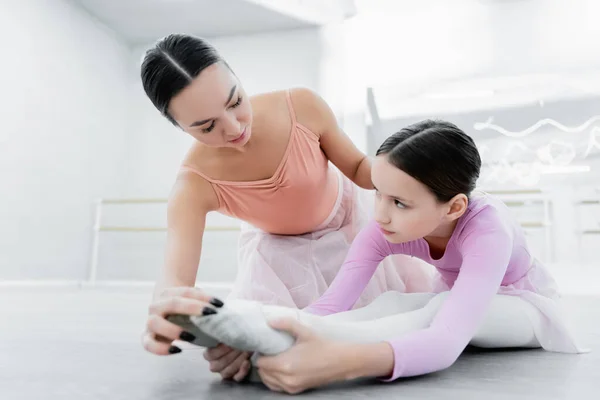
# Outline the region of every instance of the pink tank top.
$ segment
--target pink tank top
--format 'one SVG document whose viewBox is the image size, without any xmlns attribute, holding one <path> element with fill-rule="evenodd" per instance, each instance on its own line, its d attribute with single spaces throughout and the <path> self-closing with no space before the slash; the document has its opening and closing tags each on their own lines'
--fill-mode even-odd
<svg viewBox="0 0 600 400">
<path fill-rule="evenodd" d="M 219 201 L 219 212 L 247 222 L 269 233 L 285 235 L 297 235 L 311 232 L 327 219 L 334 207 L 338 196 L 338 174 L 329 164 L 328 159 L 320 147 L 319 137 L 307 128 L 297 122 L 289 90 L 286 97 L 292 124 L 289 140 L 284 155 L 273 176 L 267 179 L 252 181 L 226 181 L 213 179 L 193 168 L 183 164 L 182 169 L 196 173 L 211 183 Z"/>
</svg>

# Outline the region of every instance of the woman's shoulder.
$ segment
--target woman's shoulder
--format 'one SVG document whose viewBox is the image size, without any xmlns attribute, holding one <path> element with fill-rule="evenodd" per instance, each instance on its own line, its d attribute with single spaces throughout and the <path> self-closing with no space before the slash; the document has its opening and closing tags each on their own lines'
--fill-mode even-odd
<svg viewBox="0 0 600 400">
<path fill-rule="evenodd" d="M 294 101 L 299 103 L 310 102 L 319 96 L 317 92 L 307 87 L 298 86 L 296 87 L 291 87 L 282 89 L 263 92 L 252 95 L 248 97 L 253 101 L 279 101 L 284 100 L 289 95 Z"/>
<path fill-rule="evenodd" d="M 254 108 L 262 109 L 263 108 L 271 109 L 276 106 L 279 109 L 285 109 L 291 106 L 295 113 L 309 111 L 315 108 L 320 98 L 316 92 L 306 87 L 292 87 L 286 89 L 270 91 L 257 94 L 250 96 L 250 100 Z"/>
<path fill-rule="evenodd" d="M 290 117 L 317 136 L 333 123 L 337 123 L 335 116 L 327 103 L 318 93 L 311 89 L 304 87 L 293 87 L 286 89 L 258 94 L 251 97 L 251 101 L 255 118 L 260 126 L 264 125 L 269 126 L 273 125 L 280 126 L 284 121 L 289 124 Z"/>
<path fill-rule="evenodd" d="M 338 123 L 334 112 L 325 99 L 315 91 L 311 89 L 303 87 L 298 87 L 289 90 L 291 100 L 296 116 L 297 121 L 315 134 L 320 137 L 323 132 L 333 129 Z"/>
<path fill-rule="evenodd" d="M 182 217 L 194 215 L 198 213 L 205 214 L 211 211 L 215 211 L 219 209 L 219 201 L 215 191 L 210 182 L 193 167 L 186 166 L 182 166 L 171 189 L 169 197 L 169 215 L 181 215 Z"/>
<path fill-rule="evenodd" d="M 253 122 L 253 129 L 266 132 L 277 132 L 281 131 L 282 127 L 289 125 L 290 115 L 287 99 L 287 90 L 277 90 L 253 95 L 249 97 L 252 106 Z"/>
<path fill-rule="evenodd" d="M 194 140 L 185 154 L 180 166 L 180 170 L 193 170 L 202 172 L 199 175 L 207 174 L 206 170 L 209 166 L 214 158 L 214 151 L 210 148 L 197 141 Z"/>
</svg>

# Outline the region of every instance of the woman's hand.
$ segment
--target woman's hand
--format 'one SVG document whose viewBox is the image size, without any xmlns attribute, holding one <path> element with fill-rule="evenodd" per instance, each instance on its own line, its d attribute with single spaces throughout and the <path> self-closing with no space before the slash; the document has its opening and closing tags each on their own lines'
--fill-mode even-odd
<svg viewBox="0 0 600 400">
<path fill-rule="evenodd" d="M 181 349 L 171 344 L 175 340 L 193 341 L 195 337 L 178 326 L 165 319 L 166 315 L 175 314 L 200 315 L 206 307 L 218 307 L 222 306 L 222 302 L 206 294 L 200 289 L 192 287 L 171 287 L 163 290 L 153 301 L 149 308 L 149 315 L 147 320 L 146 329 L 142 339 L 142 343 L 144 348 L 151 353 L 158 355 L 166 355 L 180 353 Z"/>
<path fill-rule="evenodd" d="M 257 362 L 258 372 L 264 384 L 273 391 L 296 394 L 312 388 L 342 380 L 351 379 L 354 367 L 352 360 L 353 354 L 349 352 L 349 344 L 344 344 L 319 337 L 308 328 L 293 320 L 286 320 L 271 321 L 270 326 L 276 329 L 288 332 L 296 338 L 296 343 L 287 351 L 275 356 L 264 356 L 259 358 Z"/>
<path fill-rule="evenodd" d="M 237 382 L 241 382 L 249 373 L 251 366 L 250 359 L 251 353 L 237 350 L 223 344 L 219 344 L 217 347 L 207 349 L 204 353 L 204 357 L 209 363 L 211 372 L 219 373 L 223 379 L 232 379 Z"/>
</svg>

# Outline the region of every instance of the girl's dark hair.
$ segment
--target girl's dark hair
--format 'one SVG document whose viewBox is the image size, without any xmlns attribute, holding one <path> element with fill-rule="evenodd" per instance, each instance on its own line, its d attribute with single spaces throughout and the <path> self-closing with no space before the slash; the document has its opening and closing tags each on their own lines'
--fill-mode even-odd
<svg viewBox="0 0 600 400">
<path fill-rule="evenodd" d="M 393 134 L 384 141 L 377 151 L 377 156 L 386 155 L 390 163 L 413 177 L 428 187 L 440 202 L 447 202 L 456 195 L 462 193 L 469 196 L 474 189 L 480 173 L 481 161 L 479 153 L 473 139 L 452 123 L 439 120 L 425 120 L 408 126 Z"/>
<path fill-rule="evenodd" d="M 141 79 L 145 92 L 156 108 L 170 121 L 175 125 L 178 125 L 168 111 L 170 101 L 206 68 L 220 61 L 227 65 L 215 48 L 202 38 L 181 34 L 172 34 L 161 39 L 151 48 L 147 50 L 141 65 Z"/>
</svg>

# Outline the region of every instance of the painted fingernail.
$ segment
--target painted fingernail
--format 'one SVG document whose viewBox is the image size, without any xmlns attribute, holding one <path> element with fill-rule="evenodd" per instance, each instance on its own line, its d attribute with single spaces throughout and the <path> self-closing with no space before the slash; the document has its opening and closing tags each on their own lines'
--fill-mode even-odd
<svg viewBox="0 0 600 400">
<path fill-rule="evenodd" d="M 218 308 L 219 308 L 223 307 L 224 303 L 222 301 L 217 298 L 212 298 L 209 303 Z"/>
<path fill-rule="evenodd" d="M 170 354 L 176 354 L 181 352 L 182 350 L 179 348 L 175 346 L 171 346 L 168 351 L 169 351 Z"/>
<path fill-rule="evenodd" d="M 192 334 L 188 332 L 184 331 L 182 332 L 181 332 L 180 336 L 179 336 L 181 340 L 189 342 L 195 341 L 194 340 L 197 338 Z"/>
<path fill-rule="evenodd" d="M 205 307 L 203 310 L 202 315 L 205 316 L 212 315 L 217 313 L 217 311 L 212 308 L 208 307 Z"/>
</svg>

